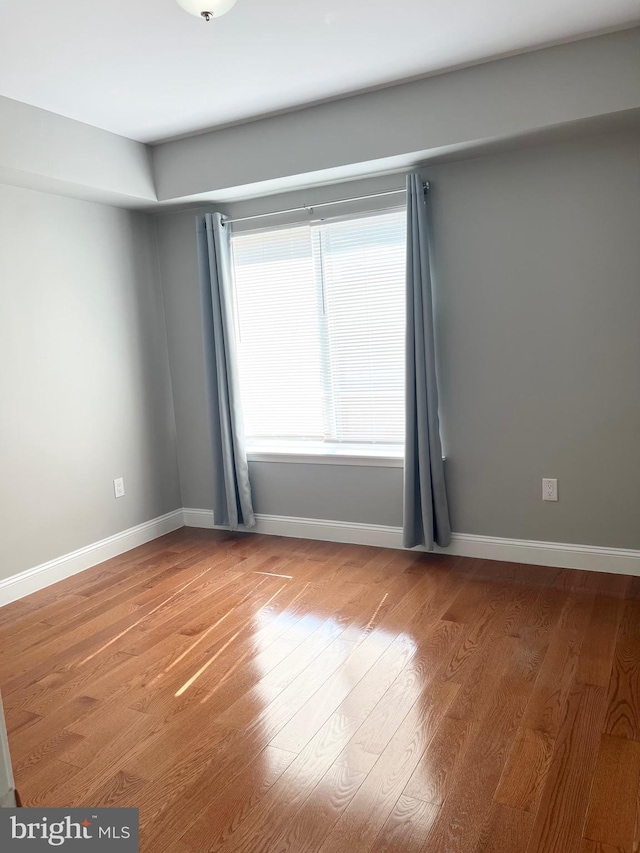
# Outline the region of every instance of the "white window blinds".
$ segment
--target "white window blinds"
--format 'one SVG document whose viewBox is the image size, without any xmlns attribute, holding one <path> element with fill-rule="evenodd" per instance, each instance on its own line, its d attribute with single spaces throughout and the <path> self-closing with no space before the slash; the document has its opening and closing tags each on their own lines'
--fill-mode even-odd
<svg viewBox="0 0 640 853">
<path fill-rule="evenodd" d="M 248 446 L 267 440 L 344 444 L 402 444 L 404 435 L 404 295 L 406 228 L 404 209 L 384 213 L 232 235 L 232 247 L 240 382 Z"/>
</svg>

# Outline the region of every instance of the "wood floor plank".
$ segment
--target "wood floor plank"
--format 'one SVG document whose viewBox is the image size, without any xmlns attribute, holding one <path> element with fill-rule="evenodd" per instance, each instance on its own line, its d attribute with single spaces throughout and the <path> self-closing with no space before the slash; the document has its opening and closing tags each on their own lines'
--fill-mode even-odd
<svg viewBox="0 0 640 853">
<path fill-rule="evenodd" d="M 626 639 L 636 639 L 640 638 L 640 585 L 637 584 L 637 578 L 632 578 L 632 582 L 629 589 L 629 594 L 625 602 L 620 628 L 620 636 Z"/>
<path fill-rule="evenodd" d="M 601 740 L 592 788 L 586 823 L 583 834 L 585 838 L 625 850 L 632 851 L 636 834 L 636 825 L 640 784 L 640 743 L 604 734 Z"/>
<path fill-rule="evenodd" d="M 2 683 L 3 692 L 9 693 L 32 683 L 34 679 L 45 676 L 53 668 L 70 660 L 78 665 L 82 665 L 93 656 L 109 650 L 113 644 L 142 621 L 152 616 L 164 606 L 168 600 L 178 596 L 191 581 L 187 581 L 176 589 L 168 598 L 164 598 L 159 604 L 147 605 L 135 613 L 123 615 L 114 622 L 101 617 L 96 625 L 93 620 L 65 637 L 64 631 L 56 641 L 47 645 L 46 649 L 38 649 L 25 655 L 21 662 L 19 673 Z"/>
<path fill-rule="evenodd" d="M 334 616 L 321 622 L 315 617 L 295 619 L 290 623 L 279 614 L 248 637 L 248 644 L 245 648 L 240 638 L 224 650 L 205 674 L 205 678 L 178 698 L 172 688 L 164 692 L 164 706 L 155 698 L 145 704 L 144 710 L 161 717 L 167 714 L 172 720 L 194 703 L 206 704 L 210 714 L 220 716 L 227 713 L 227 722 L 230 727 L 242 728 L 239 718 L 241 711 L 245 708 L 244 725 L 252 722 L 254 709 L 262 709 L 277 698 L 289 684 L 343 632 L 348 620 L 348 610 L 341 608 Z M 361 587 L 357 586 L 345 592 L 346 607 Z M 186 683 L 184 673 L 179 682 Z M 338 592 L 335 605 L 341 600 Z"/>
<path fill-rule="evenodd" d="M 415 641 L 405 634 L 400 634 L 392 643 L 361 680 L 350 691 L 337 710 L 346 716 L 356 719 L 366 719 L 392 684 L 413 658 L 417 649 Z"/>
<path fill-rule="evenodd" d="M 491 702 L 486 705 L 487 711 L 461 761 L 447 796 L 439 812 L 428 840 L 428 853 L 466 853 L 476 847 L 492 806 L 492 798 L 497 788 L 515 735 L 527 705 L 538 670 L 530 665 L 529 655 L 514 654 L 510 662 L 505 663 L 501 678 L 491 686 Z"/>
<path fill-rule="evenodd" d="M 146 780 L 134 776 L 119 769 L 111 778 L 106 780 L 103 785 L 92 792 L 91 797 L 91 804 L 97 807 L 108 808 L 119 807 L 135 801 L 146 785 Z"/>
<path fill-rule="evenodd" d="M 619 847 L 613 847 L 610 845 L 599 842 L 595 842 L 588 839 L 583 839 L 581 848 L 580 849 L 580 853 L 629 853 L 629 851 Z M 637 845 L 633 850 L 632 853 L 636 853 L 637 849 Z"/>
<path fill-rule="evenodd" d="M 180 840 L 190 844 L 195 850 L 212 850 L 224 842 L 246 818 L 295 759 L 296 755 L 267 746 L 249 764 L 221 783 L 217 779 L 212 785 L 208 778 L 198 780 L 180 801 L 180 808 L 172 808 L 173 800 L 168 800 L 164 809 L 155 815 L 153 822 L 143 825 L 143 847 L 152 850 L 163 848 L 170 849 Z"/>
<path fill-rule="evenodd" d="M 578 633 L 583 633 L 589 623 L 594 608 L 598 583 L 593 573 L 583 572 L 585 573 L 577 573 L 574 583 L 570 587 L 568 596 L 558 622 L 559 628 Z"/>
<path fill-rule="evenodd" d="M 44 716 L 78 696 L 91 694 L 101 679 L 131 660 L 132 656 L 123 651 L 112 651 L 97 658 L 89 665 L 78 667 L 73 664 L 60 664 L 43 677 L 37 678 L 23 690 L 10 692 L 7 698 L 10 708 L 19 701 L 30 712 Z"/>
<path fill-rule="evenodd" d="M 297 676 L 291 679 L 283 687 L 283 679 L 274 684 L 266 684 L 266 678 L 247 698 L 247 694 L 221 714 L 219 718 L 223 725 L 239 729 L 243 728 L 255 719 L 269 727 L 275 735 L 295 714 L 332 676 L 349 658 L 357 650 L 357 643 L 346 641 L 339 637 L 334 640 L 309 662 Z"/>
<path fill-rule="evenodd" d="M 541 590 L 539 597 L 535 601 L 525 619 L 522 633 L 530 637 L 543 638 L 549 637 L 559 620 L 567 600 L 568 594 L 566 590 L 559 588 L 554 579 L 549 586 Z"/>
<path fill-rule="evenodd" d="M 380 624 L 383 629 L 395 634 L 413 629 L 419 634 L 421 628 L 429 630 L 432 624 L 439 618 L 454 594 L 458 586 L 448 569 L 430 566 L 424 574 L 405 573 L 391 582 L 390 593 L 399 588 L 403 592 Z"/>
<path fill-rule="evenodd" d="M 451 682 L 441 682 L 411 709 L 369 773 L 346 810 L 320 848 L 321 853 L 331 853 L 348 850 L 358 853 L 364 853 L 370 849 L 392 812 L 415 768 L 435 734 L 457 692 L 459 686 Z"/>
<path fill-rule="evenodd" d="M 34 749 L 23 755 L 19 760 L 13 759 L 14 774 L 18 777 L 31 770 L 36 765 L 48 761 L 52 758 L 60 758 L 64 760 L 68 751 L 82 742 L 83 738 L 75 733 L 63 729 L 53 734 L 46 740 L 38 744 Z"/>
<path fill-rule="evenodd" d="M 482 666 L 483 656 L 496 637 L 504 632 L 507 622 L 507 607 L 509 600 L 504 585 L 495 583 L 486 586 L 484 595 L 480 597 L 475 615 L 466 617 L 463 623 L 467 629 L 462 632 L 459 643 L 444 672 L 443 677 L 462 684 L 471 676 L 475 668 Z"/>
<path fill-rule="evenodd" d="M 466 623 L 476 620 L 480 608 L 500 583 L 489 581 L 485 578 L 473 577 L 458 593 L 442 616 L 443 620 L 448 621 Z M 476 570 L 482 561 L 474 561 Z"/>
<path fill-rule="evenodd" d="M 66 598 L 69 594 L 78 595 L 85 585 L 94 584 L 97 578 L 104 578 L 114 570 L 118 572 L 126 572 L 130 567 L 139 565 L 149 555 L 155 555 L 168 549 L 172 543 L 171 534 L 138 547 L 127 553 L 111 559 L 87 570 L 81 574 L 67 578 L 0 609 L 0 627 L 11 624 L 24 623 L 35 616 L 35 621 L 41 621 L 43 608 L 49 607 L 57 601 Z"/>
<path fill-rule="evenodd" d="M 152 722 L 142 714 L 135 721 L 121 730 L 104 745 L 95 752 L 92 758 L 81 768 L 73 766 L 73 773 L 68 774 L 62 782 L 58 784 L 52 792 L 51 806 L 60 807 L 72 807 L 85 805 L 91 799 L 92 791 L 97 790 L 121 769 L 129 752 L 154 734 Z M 29 782 L 31 775 L 25 773 L 16 776 L 16 784 L 20 786 Z"/>
<path fill-rule="evenodd" d="M 212 732 L 190 740 L 189 748 L 181 752 L 179 758 L 163 763 L 161 769 L 153 773 L 153 777 L 138 795 L 137 801 L 141 816 L 141 825 L 152 826 L 161 818 L 170 803 L 177 809 L 189 792 L 206 783 L 216 788 L 224 786 L 237 772 L 255 759 L 265 748 L 267 738 L 256 728 L 245 733 L 234 731 L 221 738 Z M 126 759 L 122 764 L 123 771 L 136 775 Z"/>
<path fill-rule="evenodd" d="M 472 853 L 525 853 L 533 825 L 533 814 L 512 808 L 502 804 L 494 803 L 491 807 L 485 824 L 481 831 L 478 845 Z"/>
<path fill-rule="evenodd" d="M 25 728 L 42 719 L 40 715 L 20 709 L 5 708 L 5 722 L 8 733 L 13 733 Z"/>
<path fill-rule="evenodd" d="M 325 627 L 325 623 L 289 656 L 261 679 L 256 685 L 219 715 L 220 722 L 232 728 L 242 729 L 258 717 L 265 719 L 270 716 L 278 731 L 355 651 L 359 643 L 342 639 L 341 625 L 332 622 Z"/>
<path fill-rule="evenodd" d="M 393 635 L 382 631 L 376 631 L 368 636 L 353 652 L 349 657 L 308 701 L 299 710 L 278 733 L 271 743 L 276 747 L 298 753 L 311 738 L 312 734 L 320 728 L 347 698 L 353 689 L 373 666 L 395 639 Z"/>
<path fill-rule="evenodd" d="M 354 771 L 334 764 L 316 786 L 292 818 L 283 824 L 277 838 L 271 844 L 271 853 L 313 853 L 319 849 L 328 834 L 344 812 L 366 778 L 366 774 Z"/>
<path fill-rule="evenodd" d="M 97 706 L 97 701 L 91 697 L 80 696 L 62 705 L 55 711 L 30 726 L 13 733 L 11 740 L 11 753 L 14 764 L 19 764 L 22 759 L 65 730 L 72 731 L 75 723 Z"/>
<path fill-rule="evenodd" d="M 383 695 L 364 722 L 357 735 L 346 745 L 337 762 L 356 770 L 368 771 L 375 763 L 415 704 L 423 696 L 430 697 L 429 683 L 433 682 L 440 668 L 450 652 L 464 626 L 451 622 L 440 622 L 435 627 L 430 637 L 423 641 L 412 658 Z M 457 693 L 460 685 L 450 682 L 454 686 L 453 694 Z"/>
<path fill-rule="evenodd" d="M 402 795 L 398 800 L 391 814 L 380 831 L 371 848 L 371 853 L 396 853 L 401 850 L 407 853 L 420 853 L 423 849 L 437 815 L 439 806 Z"/>
<path fill-rule="evenodd" d="M 169 553 L 173 555 L 167 562 L 184 561 L 184 553 L 174 542 L 166 543 L 163 548 L 163 541 L 159 539 L 135 549 L 125 554 L 107 561 L 79 575 L 67 579 L 31 595 L 22 602 L 16 602 L 0 610 L 0 625 L 4 626 L 6 622 L 19 621 L 23 626 L 32 621 L 40 621 L 59 618 L 65 613 L 70 599 L 91 596 L 95 590 L 111 592 L 116 591 L 121 580 L 130 585 L 137 585 L 140 580 L 144 581 L 146 572 L 154 573 L 154 567 L 164 559 L 159 555 Z M 211 559 L 211 545 L 187 542 L 189 551 L 208 551 Z M 16 607 L 24 603 L 28 610 L 18 618 L 5 619 L 2 613 L 13 614 Z M 136 571 L 130 572 L 134 566 Z"/>
<path fill-rule="evenodd" d="M 640 580 L 630 577 L 260 535 L 182 529 L 0 609 L 0 678 L 18 787 L 27 806 L 137 806 L 140 810 L 143 853 L 405 853 L 638 853 L 640 767 Z"/>
<path fill-rule="evenodd" d="M 528 853 L 578 853 L 582 840 L 582 832 L 589 802 L 590 786 L 594 774 L 600 741 L 600 733 L 606 709 L 606 693 L 604 688 L 576 684 L 569 695 L 567 711 L 555 744 L 548 779 L 535 820 L 531 839 L 527 848 Z"/>
<path fill-rule="evenodd" d="M 553 634 L 522 723 L 523 727 L 546 733 L 553 738 L 557 735 L 564 717 L 566 703 L 577 672 L 583 636 L 573 631 L 557 629 Z"/>
<path fill-rule="evenodd" d="M 518 647 L 518 639 L 510 636 L 502 636 L 491 642 L 487 642 L 476 656 L 473 666 L 468 668 L 466 677 L 460 679 L 463 683 L 455 701 L 449 711 L 447 716 L 470 721 L 474 720 L 478 721 L 484 718 L 493 700 L 493 692 L 507 665 Z"/>
<path fill-rule="evenodd" d="M 612 669 L 613 659 L 624 602 L 622 598 L 609 595 L 599 595 L 596 599 L 593 611 L 580 652 L 580 656 L 576 676 L 578 682 L 597 686 L 608 687 Z"/>
<path fill-rule="evenodd" d="M 608 694 L 608 702 L 604 733 L 640 742 L 640 668 L 638 664 L 638 640 L 628 639 L 623 635 L 618 640 L 615 650 Z"/>
<path fill-rule="evenodd" d="M 248 853 L 272 853 L 273 846 L 280 836 L 284 826 L 288 824 L 331 767 L 337 755 L 356 730 L 359 722 L 335 713 L 306 746 L 254 809 L 236 826 L 230 829 L 219 845 L 213 844 L 213 850 L 244 851 Z"/>
<path fill-rule="evenodd" d="M 122 705 L 107 714 L 100 708 L 80 720 L 75 728 L 82 728 L 84 734 L 80 735 L 81 739 L 74 745 L 67 749 L 64 754 L 64 761 L 78 768 L 86 767 L 96 756 L 123 732 L 135 727 L 140 731 L 148 724 L 148 720 L 142 717 L 140 713 Z"/>
<path fill-rule="evenodd" d="M 480 724 L 450 717 L 446 717 L 416 767 L 402 794 L 413 800 L 417 799 L 439 806 L 444 802 L 450 790 L 466 751 L 477 733 Z"/>
<path fill-rule="evenodd" d="M 60 794 L 65 784 L 77 774 L 77 768 L 60 760 L 54 759 L 37 765 L 32 771 L 15 775 L 16 786 L 24 806 L 29 808 L 44 807 L 62 807 L 68 805 Z"/>
<path fill-rule="evenodd" d="M 524 726 L 519 731 L 510 753 L 494 798 L 497 803 L 513 808 L 535 813 L 538 807 L 544 786 L 546 782 L 550 766 L 555 738 L 543 731 L 528 728 Z"/>
<path fill-rule="evenodd" d="M 467 759 L 461 763 L 458 777 L 452 786 L 447 799 L 440 810 L 428 839 L 425 849 L 434 853 L 463 853 L 476 848 L 480 838 L 480 833 L 492 806 L 491 798 L 497 784 L 509 741 L 509 734 L 499 720 L 494 732 L 480 732 L 467 754 Z"/>
</svg>

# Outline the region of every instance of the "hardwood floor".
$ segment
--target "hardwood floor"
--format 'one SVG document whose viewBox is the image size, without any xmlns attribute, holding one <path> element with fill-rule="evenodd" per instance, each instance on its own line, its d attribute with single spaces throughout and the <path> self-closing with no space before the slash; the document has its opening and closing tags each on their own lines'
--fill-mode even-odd
<svg viewBox="0 0 640 853">
<path fill-rule="evenodd" d="M 637 850 L 640 767 L 640 579 L 618 576 L 270 537 L 182 529 L 0 610 L 0 678 L 17 784 L 26 806 L 139 806 L 142 851 L 181 853 L 382 853 L 388 851 L 439 853 L 632 853 Z"/>
</svg>

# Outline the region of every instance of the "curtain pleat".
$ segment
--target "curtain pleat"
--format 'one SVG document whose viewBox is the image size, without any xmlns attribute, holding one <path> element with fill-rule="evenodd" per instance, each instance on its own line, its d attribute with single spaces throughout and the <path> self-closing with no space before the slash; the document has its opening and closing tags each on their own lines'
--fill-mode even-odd
<svg viewBox="0 0 640 853">
<path fill-rule="evenodd" d="M 207 396 L 213 456 L 213 504 L 215 524 L 235 530 L 242 526 L 253 527 L 255 523 L 244 438 L 244 431 L 235 352 L 235 336 L 230 294 L 230 246 L 229 227 L 224 225 L 223 217 L 217 213 L 209 213 L 196 218 L 202 307 L 203 335 Z"/>
<path fill-rule="evenodd" d="M 422 179 L 419 174 L 409 174 L 407 178 L 407 275 L 406 308 L 407 313 L 406 336 L 406 402 L 403 543 L 407 548 L 423 545 L 431 551 L 436 543 L 442 547 L 450 545 L 451 531 L 445 481 L 439 421 L 434 329 L 434 319 L 429 244 L 427 200 Z"/>
</svg>

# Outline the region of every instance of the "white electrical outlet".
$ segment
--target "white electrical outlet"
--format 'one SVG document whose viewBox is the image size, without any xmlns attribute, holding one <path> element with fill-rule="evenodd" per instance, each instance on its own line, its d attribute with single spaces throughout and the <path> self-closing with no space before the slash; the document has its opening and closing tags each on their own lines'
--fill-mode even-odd
<svg viewBox="0 0 640 853">
<path fill-rule="evenodd" d="M 552 479 L 546 478 L 542 480 L 542 497 L 543 501 L 558 501 L 558 483 L 557 479 Z"/>
<path fill-rule="evenodd" d="M 113 480 L 115 498 L 119 498 L 125 496 L 124 478 L 118 478 Z"/>
</svg>

